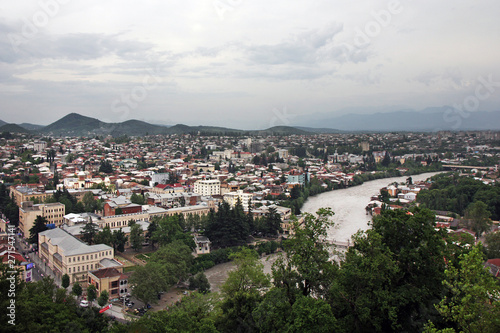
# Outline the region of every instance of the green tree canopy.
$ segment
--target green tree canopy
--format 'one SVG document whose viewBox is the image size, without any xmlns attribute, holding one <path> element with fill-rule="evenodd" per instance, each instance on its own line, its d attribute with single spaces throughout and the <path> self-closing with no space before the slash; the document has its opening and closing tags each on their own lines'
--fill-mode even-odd
<svg viewBox="0 0 500 333">
<path fill-rule="evenodd" d="M 48 228 L 47 226 L 48 220 L 44 217 L 38 215 L 35 220 L 34 224 L 30 231 L 29 243 L 38 245 L 38 237 L 39 233 L 49 229 Z"/>
</svg>

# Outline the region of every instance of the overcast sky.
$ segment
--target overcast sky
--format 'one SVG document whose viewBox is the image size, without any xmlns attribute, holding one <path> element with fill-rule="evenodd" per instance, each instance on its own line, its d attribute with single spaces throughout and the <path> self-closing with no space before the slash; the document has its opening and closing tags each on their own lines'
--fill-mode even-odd
<svg viewBox="0 0 500 333">
<path fill-rule="evenodd" d="M 500 111 L 500 1 L 496 0 L 402 0 L 398 1 L 366 0 L 287 0 L 130 1 L 56 0 L 20 1 L 0 0 L 0 118 L 6 122 L 48 124 L 72 112 L 112 122 L 135 119 L 164 124 L 212 125 L 248 129 L 294 124 L 306 115 L 358 113 L 468 104 L 471 110 Z M 488 87 L 482 81 L 494 81 Z"/>
</svg>

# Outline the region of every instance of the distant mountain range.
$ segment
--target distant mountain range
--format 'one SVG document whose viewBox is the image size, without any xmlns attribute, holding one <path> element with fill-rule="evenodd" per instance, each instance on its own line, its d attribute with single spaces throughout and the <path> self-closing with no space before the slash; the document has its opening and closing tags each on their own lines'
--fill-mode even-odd
<svg viewBox="0 0 500 333">
<path fill-rule="evenodd" d="M 302 135 L 324 133 L 362 132 L 418 131 L 425 132 L 443 130 L 500 130 L 500 112 L 488 112 L 480 111 L 472 113 L 460 113 L 448 107 L 427 108 L 421 111 L 405 110 L 392 112 L 369 114 L 347 114 L 340 116 L 332 116 L 328 114 L 315 114 L 313 117 L 309 116 L 297 117 L 296 126 L 277 126 L 263 130 L 243 130 L 209 126 L 191 126 L 179 124 L 173 126 L 157 125 L 137 120 L 129 120 L 118 123 L 109 123 L 75 113 L 69 114 L 51 124 L 44 126 L 26 123 L 18 124 L 8 124 L 0 119 L 0 132 L 28 133 L 61 136 L 82 136 L 105 135 L 120 136 L 124 135 L 135 136 L 166 134 L 181 134 L 196 133 L 216 135 L 232 135 L 236 134 L 245 135 Z"/>
<path fill-rule="evenodd" d="M 450 107 L 445 106 L 441 107 L 428 108 L 420 111 L 408 110 L 404 110 L 392 112 L 368 114 L 347 114 L 340 116 L 333 116 L 326 114 L 316 114 L 315 117 L 298 117 L 296 124 L 302 126 L 308 126 L 307 129 L 313 131 L 314 128 L 334 128 L 349 132 L 356 131 L 379 132 L 402 131 L 421 131 L 426 132 L 444 130 L 451 130 L 455 131 L 466 130 L 500 130 L 500 111 L 492 112 L 479 111 L 471 113 L 467 112 L 460 112 Z M 307 127 L 299 127 L 305 129 Z"/>
</svg>

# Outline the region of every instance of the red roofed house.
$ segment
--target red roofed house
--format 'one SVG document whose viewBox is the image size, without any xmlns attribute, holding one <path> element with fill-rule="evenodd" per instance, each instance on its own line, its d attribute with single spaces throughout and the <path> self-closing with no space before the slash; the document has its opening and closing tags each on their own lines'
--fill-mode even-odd
<svg viewBox="0 0 500 333">
<path fill-rule="evenodd" d="M 484 266 L 489 269 L 489 272 L 494 276 L 498 278 L 500 278 L 500 258 L 494 258 L 496 259 L 491 259 L 487 260 Z"/>
<path fill-rule="evenodd" d="M 121 272 L 122 268 L 110 267 L 112 268 L 104 268 L 88 272 L 88 283 L 94 285 L 98 291 L 98 295 L 100 295 L 102 291 L 107 290 L 109 294 L 109 299 L 117 298 L 128 293 L 129 293 L 128 286 L 128 276 Z"/>
</svg>

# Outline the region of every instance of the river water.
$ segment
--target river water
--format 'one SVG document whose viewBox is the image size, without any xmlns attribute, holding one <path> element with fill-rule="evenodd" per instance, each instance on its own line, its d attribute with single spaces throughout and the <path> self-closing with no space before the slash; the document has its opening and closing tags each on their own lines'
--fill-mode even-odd
<svg viewBox="0 0 500 333">
<path fill-rule="evenodd" d="M 343 189 L 322 193 L 308 199 L 304 204 L 302 212 L 314 213 L 320 208 L 325 208 L 330 207 L 335 214 L 332 219 L 335 224 L 328 232 L 328 239 L 337 242 L 348 242 L 353 234 L 360 230 L 367 230 L 369 227 L 368 222 L 371 221 L 371 215 L 366 214 L 365 208 L 370 201 L 371 196 L 379 194 L 381 188 L 395 182 L 405 182 L 408 176 L 396 177 L 375 180 L 366 182 L 361 185 Z M 424 180 L 440 172 L 434 172 L 417 175 L 411 175 L 413 182 Z"/>
<path fill-rule="evenodd" d="M 309 198 L 305 203 L 302 209 L 303 212 L 315 213 L 320 208 L 327 207 L 331 207 L 335 214 L 332 219 L 335 224 L 334 228 L 329 230 L 328 239 L 340 242 L 347 242 L 353 234 L 360 230 L 365 230 L 369 228 L 368 223 L 371 219 L 371 215 L 366 215 L 365 207 L 369 202 L 372 195 L 378 195 L 381 188 L 386 186 L 393 182 L 404 183 L 409 176 L 403 176 L 370 181 L 358 186 L 323 193 Z M 229 272 L 235 268 L 233 261 L 217 265 L 205 271 L 213 292 L 220 291 L 220 287 L 226 280 Z M 265 274 L 270 274 L 272 265 L 277 258 L 276 254 L 261 258 Z M 437 172 L 411 176 L 414 182 L 424 180 L 438 173 Z"/>
</svg>

